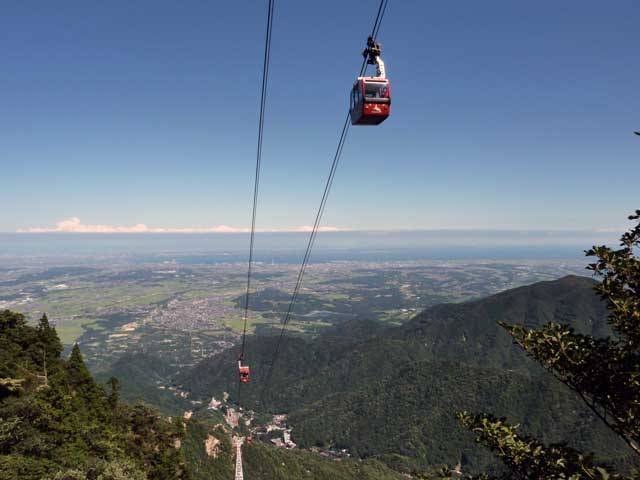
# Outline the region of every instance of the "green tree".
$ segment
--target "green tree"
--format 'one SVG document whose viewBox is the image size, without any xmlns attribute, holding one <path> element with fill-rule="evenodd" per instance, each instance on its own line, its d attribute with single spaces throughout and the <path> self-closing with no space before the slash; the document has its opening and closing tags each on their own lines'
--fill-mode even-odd
<svg viewBox="0 0 640 480">
<path fill-rule="evenodd" d="M 77 342 L 73 347 L 69 358 L 67 364 L 68 382 L 73 389 L 83 390 L 86 391 L 92 389 L 95 385 L 94 381 L 88 369 L 85 364 Z"/>
<path fill-rule="evenodd" d="M 39 340 L 45 347 L 48 358 L 59 358 L 63 350 L 62 344 L 58 336 L 55 328 L 50 325 L 47 315 L 43 314 L 38 323 L 37 329 Z"/>
<path fill-rule="evenodd" d="M 119 400 L 119 396 L 121 388 L 120 382 L 117 378 L 112 376 L 107 382 L 107 385 L 110 389 L 107 400 L 110 408 L 116 408 Z"/>
<path fill-rule="evenodd" d="M 58 472 L 54 476 L 46 480 L 87 480 L 87 473 L 80 470 L 74 469 L 69 469 L 69 470 Z"/>
<path fill-rule="evenodd" d="M 131 461 L 113 461 L 106 464 L 102 472 L 98 475 L 97 480 L 147 480 L 147 476 Z"/>
<path fill-rule="evenodd" d="M 569 326 L 551 322 L 538 329 L 504 323 L 500 323 L 522 348 L 560 381 L 576 392 L 599 418 L 625 441 L 636 454 L 640 454 L 640 259 L 635 256 L 640 244 L 640 209 L 628 218 L 638 223 L 621 237 L 620 248 L 615 249 L 605 246 L 595 246 L 585 254 L 597 259 L 587 267 L 599 281 L 595 289 L 606 303 L 610 313 L 608 320 L 615 334 L 614 338 L 598 338 L 577 333 Z M 487 446 L 501 458 L 510 471 L 506 478 L 527 479 L 542 479 L 621 478 L 609 474 L 604 467 L 595 465 L 591 457 L 562 445 L 546 446 L 532 438 L 518 434 L 516 427 L 490 415 L 472 415 L 465 412 L 458 415 L 463 425 L 475 433 L 477 441 Z"/>
<path fill-rule="evenodd" d="M 490 448 L 493 453 L 501 459 L 509 471 L 500 477 L 491 477 L 487 475 L 467 476 L 466 478 L 480 480 L 494 478 L 500 478 L 512 480 L 546 480 L 557 479 L 578 480 L 582 479 L 609 480 L 623 478 L 612 474 L 603 466 L 596 463 L 591 454 L 584 454 L 562 443 L 546 445 L 532 437 L 519 434 L 517 426 L 509 425 L 504 418 L 497 418 L 489 414 L 476 415 L 462 412 L 457 415 L 463 425 L 476 434 L 476 441 Z M 461 478 L 449 470 L 445 470 L 443 477 L 448 478 Z"/>
<path fill-rule="evenodd" d="M 4 331 L 12 329 L 16 329 L 25 325 L 26 323 L 24 316 L 22 314 L 8 310 L 3 310 L 0 314 L 0 331 Z"/>
<path fill-rule="evenodd" d="M 35 327 L 28 325 L 22 315 L 8 311 L 0 311 L 0 480 L 125 480 L 186 480 L 188 476 L 179 446 L 184 435 L 184 425 L 181 420 L 167 419 L 147 407 L 131 407 L 118 402 L 118 381 L 112 378 L 110 395 L 93 380 L 84 362 L 78 345 L 74 346 L 67 361 L 60 358 L 60 343 L 54 328 L 50 326 L 47 317 L 43 316 Z M 44 360 L 46 360 L 46 383 L 42 383 Z"/>
</svg>

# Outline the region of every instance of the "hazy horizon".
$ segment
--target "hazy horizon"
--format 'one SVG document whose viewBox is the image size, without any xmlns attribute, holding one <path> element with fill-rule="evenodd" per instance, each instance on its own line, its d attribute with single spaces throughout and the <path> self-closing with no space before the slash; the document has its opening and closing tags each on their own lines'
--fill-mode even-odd
<svg viewBox="0 0 640 480">
<path fill-rule="evenodd" d="M 596 244 L 615 244 L 620 233 L 584 231 L 441 230 L 437 231 L 409 230 L 403 231 L 370 231 L 324 232 L 318 235 L 311 262 L 350 260 L 371 261 L 404 261 L 430 259 L 451 260 L 474 260 L 565 259 L 578 261 L 584 257 L 584 250 Z M 0 233 L 0 264 L 15 264 L 27 258 L 44 260 L 48 265 L 72 260 L 99 263 L 109 259 L 136 262 L 156 262 L 171 261 L 191 263 L 245 262 L 247 258 L 249 235 L 245 233 L 59 233 Z M 309 237 L 308 232 L 258 232 L 255 241 L 255 259 L 260 262 L 295 263 L 299 262 Z"/>
</svg>

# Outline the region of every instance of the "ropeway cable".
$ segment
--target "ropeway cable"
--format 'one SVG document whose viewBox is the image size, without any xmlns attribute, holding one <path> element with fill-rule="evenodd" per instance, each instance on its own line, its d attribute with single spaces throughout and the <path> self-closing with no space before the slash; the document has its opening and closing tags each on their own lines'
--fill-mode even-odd
<svg viewBox="0 0 640 480">
<path fill-rule="evenodd" d="M 312 230 L 309 237 L 304 255 L 290 302 L 283 320 L 280 333 L 268 371 L 259 399 L 260 404 L 263 404 L 264 396 L 270 384 L 273 372 L 274 366 L 277 360 L 288 323 L 290 319 L 298 297 L 299 292 L 315 241 L 326 204 L 334 179 L 336 172 L 348 134 L 350 125 L 349 114 L 347 114 L 341 132 L 335 153 L 332 161 L 330 170 L 316 215 Z M 387 7 L 388 0 L 381 0 L 378 9 L 372 30 L 371 37 L 375 40 Z M 365 58 L 361 67 L 359 76 L 363 75 L 367 66 L 367 59 Z"/>
</svg>

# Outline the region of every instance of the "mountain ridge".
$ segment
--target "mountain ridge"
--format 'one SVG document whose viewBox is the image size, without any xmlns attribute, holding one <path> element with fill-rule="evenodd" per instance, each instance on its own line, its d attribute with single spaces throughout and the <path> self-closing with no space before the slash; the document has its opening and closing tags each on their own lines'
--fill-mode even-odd
<svg viewBox="0 0 640 480">
<path fill-rule="evenodd" d="M 404 325 L 386 328 L 364 338 L 349 338 L 350 330 L 362 332 L 361 323 L 353 321 L 321 335 L 312 343 L 294 336 L 286 338 L 274 368 L 274 374 L 260 406 L 260 384 L 268 368 L 275 341 L 272 337 L 253 337 L 247 340 L 248 359 L 254 371 L 253 383 L 244 390 L 243 397 L 247 408 L 259 407 L 289 414 L 295 440 L 304 448 L 315 445 L 348 447 L 356 456 L 382 458 L 400 464 L 408 471 L 436 464 L 455 463 L 462 454 L 471 470 L 496 467 L 495 462 L 489 454 L 473 444 L 470 436 L 459 429 L 453 417 L 457 410 L 490 411 L 506 415 L 546 441 L 570 438 L 576 447 L 585 450 L 597 450 L 609 461 L 623 464 L 630 461 L 623 443 L 594 417 L 574 394 L 548 374 L 514 345 L 510 336 L 497 324 L 498 320 L 535 326 L 554 321 L 571 324 L 584 333 L 601 335 L 609 333 L 606 307 L 593 290 L 594 281 L 585 277 L 568 276 L 558 280 L 543 282 L 502 292 L 483 299 L 457 304 L 441 304 L 425 310 Z M 236 351 L 232 349 L 197 365 L 179 380 L 197 398 L 226 391 L 234 395 Z"/>
</svg>

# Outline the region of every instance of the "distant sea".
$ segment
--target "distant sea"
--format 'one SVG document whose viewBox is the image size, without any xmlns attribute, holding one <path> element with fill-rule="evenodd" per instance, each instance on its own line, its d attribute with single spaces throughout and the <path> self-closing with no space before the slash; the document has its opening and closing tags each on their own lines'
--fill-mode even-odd
<svg viewBox="0 0 640 480">
<path fill-rule="evenodd" d="M 344 261 L 369 261 L 374 262 L 424 260 L 584 260 L 584 250 L 595 244 L 617 245 L 617 234 L 589 231 L 519 231 L 442 230 L 438 231 L 393 231 L 319 232 L 312 256 L 312 262 Z M 246 261 L 249 239 L 247 234 L 70 234 L 63 233 L 36 234 L 0 233 L 0 264 L 35 263 L 89 263 L 109 261 L 133 263 L 170 262 L 185 264 L 233 263 Z M 309 233 L 258 233 L 255 242 L 255 257 L 258 262 L 299 263 L 309 238 Z"/>
</svg>

